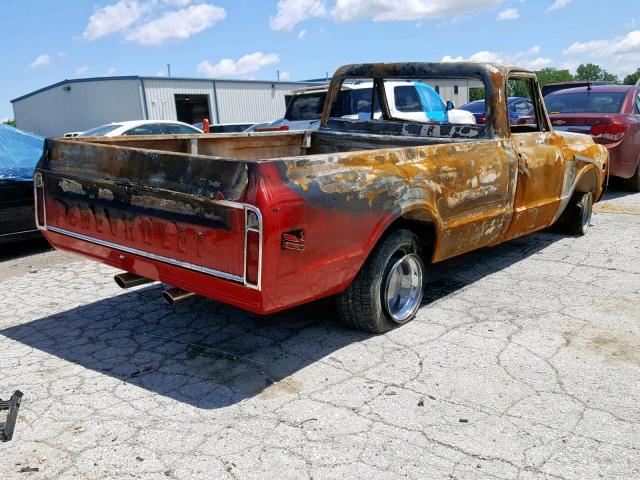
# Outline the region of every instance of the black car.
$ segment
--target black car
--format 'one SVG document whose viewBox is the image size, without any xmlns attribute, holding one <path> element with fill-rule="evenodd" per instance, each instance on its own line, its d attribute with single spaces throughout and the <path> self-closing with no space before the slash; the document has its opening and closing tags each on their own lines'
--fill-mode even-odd
<svg viewBox="0 0 640 480">
<path fill-rule="evenodd" d="M 40 235 L 35 224 L 33 178 L 33 172 L 36 164 L 42 153 L 44 138 L 27 133 L 6 125 L 0 125 L 0 244 L 37 237 Z"/>
</svg>

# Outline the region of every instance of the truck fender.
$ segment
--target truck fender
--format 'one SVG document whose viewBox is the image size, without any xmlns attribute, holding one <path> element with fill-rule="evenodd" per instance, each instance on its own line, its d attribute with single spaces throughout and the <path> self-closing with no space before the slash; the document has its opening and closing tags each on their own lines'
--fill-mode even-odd
<svg viewBox="0 0 640 480">
<path fill-rule="evenodd" d="M 604 192 L 603 186 L 599 184 L 598 177 L 599 179 L 598 168 L 592 164 L 587 164 L 578 171 L 570 188 L 563 189 L 563 193 L 558 210 L 552 223 L 555 223 L 562 214 L 569 203 L 575 192 L 586 193 L 593 193 L 594 201 L 598 201 Z"/>
<path fill-rule="evenodd" d="M 407 228 L 415 232 L 420 239 L 424 249 L 425 261 L 429 261 L 433 258 L 433 253 L 438 247 L 443 227 L 439 218 L 433 210 L 423 204 L 406 206 L 392 215 L 383 217 L 375 226 L 370 235 L 365 247 L 365 261 L 371 253 L 375 246 L 386 233 L 398 228 Z"/>
</svg>

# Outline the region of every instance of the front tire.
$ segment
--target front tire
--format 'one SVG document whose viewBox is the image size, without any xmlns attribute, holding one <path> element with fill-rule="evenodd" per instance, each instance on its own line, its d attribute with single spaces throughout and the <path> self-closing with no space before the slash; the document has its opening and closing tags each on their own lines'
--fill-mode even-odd
<svg viewBox="0 0 640 480">
<path fill-rule="evenodd" d="M 587 193 L 575 192 L 573 196 L 559 220 L 563 230 L 570 235 L 582 236 L 586 234 L 591 222 L 593 202 L 593 193 Z"/>
<path fill-rule="evenodd" d="M 422 301 L 424 268 L 418 237 L 408 229 L 400 229 L 392 232 L 382 239 L 371 253 L 351 285 L 342 293 L 337 296 L 338 311 L 343 322 L 352 327 L 370 333 L 382 333 L 408 322 L 414 318 Z"/>
</svg>

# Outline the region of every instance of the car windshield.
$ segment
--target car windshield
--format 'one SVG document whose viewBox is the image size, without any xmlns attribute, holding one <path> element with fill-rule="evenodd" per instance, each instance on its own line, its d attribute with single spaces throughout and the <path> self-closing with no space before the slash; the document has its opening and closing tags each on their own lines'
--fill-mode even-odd
<svg viewBox="0 0 640 480">
<path fill-rule="evenodd" d="M 550 114 L 559 113 L 620 113 L 626 94 L 625 92 L 592 92 L 559 93 L 550 95 L 545 98 L 545 103 Z"/>
<path fill-rule="evenodd" d="M 86 131 L 78 135 L 79 136 L 83 137 L 98 136 L 102 136 L 122 126 L 123 125 L 117 124 L 109 124 L 107 125 L 103 125 Z"/>
<path fill-rule="evenodd" d="M 39 136 L 27 133 L 12 127 L 4 125 L 0 125 L 0 181 L 5 180 L 31 180 L 36 165 L 42 154 L 44 139 Z"/>
<path fill-rule="evenodd" d="M 196 134 L 201 132 L 195 128 L 187 125 L 177 124 L 164 124 L 164 130 L 169 134 Z"/>
<path fill-rule="evenodd" d="M 321 116 L 327 92 L 325 91 L 308 93 L 293 96 L 288 106 L 285 118 L 290 121 L 318 120 Z"/>
<path fill-rule="evenodd" d="M 319 120 L 321 116 L 327 92 L 325 91 L 306 93 L 293 96 L 286 111 L 285 119 L 290 121 Z M 337 102 L 331 114 L 332 117 L 338 117 L 362 114 L 370 114 L 373 89 L 371 87 L 349 90 L 342 90 L 339 95 Z M 374 112 L 379 112 L 380 108 L 377 96 L 374 107 Z"/>
</svg>

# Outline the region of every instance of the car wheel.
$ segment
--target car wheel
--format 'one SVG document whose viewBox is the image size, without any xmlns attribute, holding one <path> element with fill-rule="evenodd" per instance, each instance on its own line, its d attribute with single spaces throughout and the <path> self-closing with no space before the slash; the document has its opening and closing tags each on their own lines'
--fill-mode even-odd
<svg viewBox="0 0 640 480">
<path fill-rule="evenodd" d="M 382 333 L 408 322 L 414 318 L 422 301 L 424 268 L 418 238 L 412 231 L 404 229 L 394 231 L 383 238 L 371 253 L 355 279 L 345 291 L 337 296 L 338 311 L 343 322 L 352 327 L 369 333 Z"/>
<path fill-rule="evenodd" d="M 587 193 L 575 192 L 573 196 L 559 220 L 559 222 L 566 234 L 580 236 L 585 235 L 590 225 L 592 215 L 593 197 L 593 193 Z"/>
</svg>

